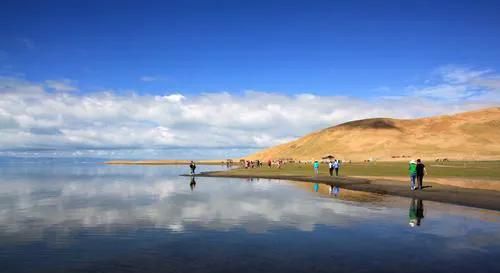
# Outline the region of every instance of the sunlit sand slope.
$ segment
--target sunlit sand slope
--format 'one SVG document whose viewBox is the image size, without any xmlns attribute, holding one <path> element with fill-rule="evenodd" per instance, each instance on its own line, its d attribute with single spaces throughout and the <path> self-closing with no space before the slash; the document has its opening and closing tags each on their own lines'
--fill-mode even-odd
<svg viewBox="0 0 500 273">
<path fill-rule="evenodd" d="M 479 160 L 500 160 L 500 107 L 495 107 L 458 114 L 408 120 L 401 119 L 379 118 L 352 121 L 315 132 L 291 142 L 266 149 L 249 156 L 246 158 L 263 160 L 285 158 L 292 158 L 298 160 L 305 160 L 318 159 L 330 153 L 340 159 L 357 161 L 368 160 L 405 160 L 418 157 L 428 160 L 442 159 Z"/>
</svg>

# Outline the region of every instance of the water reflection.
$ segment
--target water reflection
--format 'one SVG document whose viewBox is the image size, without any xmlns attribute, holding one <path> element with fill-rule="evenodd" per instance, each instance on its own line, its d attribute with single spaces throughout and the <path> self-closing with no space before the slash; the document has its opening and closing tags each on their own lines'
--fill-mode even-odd
<svg viewBox="0 0 500 273">
<path fill-rule="evenodd" d="M 340 188 L 338 186 L 334 185 L 330 185 L 330 190 L 329 194 L 335 196 L 333 197 L 337 197 L 340 191 Z"/>
<path fill-rule="evenodd" d="M 190 183 L 190 188 L 192 192 L 196 186 L 196 183 L 194 175 L 193 177 L 192 175 Z"/>
<path fill-rule="evenodd" d="M 73 167 L 72 172 L 65 168 L 59 172 L 48 169 L 49 176 L 41 169 L 33 174 L 22 172 L 16 175 L 9 174 L 0 177 L 0 238 L 18 233 L 23 239 L 40 238 L 49 229 L 56 227 L 66 230 L 77 227 L 104 227 L 108 230 L 118 226 L 132 226 L 136 228 L 150 226 L 178 231 L 200 227 L 218 230 L 227 230 L 237 227 L 253 232 L 262 232 L 281 227 L 292 227 L 299 230 L 310 231 L 317 225 L 346 226 L 353 224 L 353 218 L 357 221 L 383 217 L 405 217 L 402 208 L 407 206 L 408 199 L 391 197 L 342 189 L 340 194 L 328 185 L 297 182 L 254 180 L 250 183 L 243 183 L 240 179 L 189 178 L 177 176 L 182 170 L 145 167 L 137 168 L 108 168 L 100 167 L 96 170 Z M 436 209 L 434 213 L 451 214 L 465 214 L 469 217 L 482 217 L 492 212 L 450 206 L 446 206 L 441 209 Z M 499 219 L 497 215 L 488 217 L 490 221 Z M 315 197 L 329 197 L 337 193 L 337 199 Z M 194 190 L 197 194 L 186 194 Z M 442 228 L 431 232 L 441 232 Z M 415 202 L 415 210 L 419 203 Z M 185 183 L 189 183 L 188 190 Z"/>
<path fill-rule="evenodd" d="M 409 213 L 409 225 L 412 227 L 419 226 L 421 225 L 421 221 L 424 217 L 424 210 L 423 201 L 424 200 L 413 197 L 411 200 L 410 204 Z"/>
<path fill-rule="evenodd" d="M 197 194 L 187 194 L 184 177 L 160 176 L 143 178 L 118 176 L 118 177 L 98 176 L 91 179 L 75 177 L 54 178 L 46 181 L 31 177 L 23 176 L 6 180 L 0 179 L 0 237 L 16 237 L 21 240 L 35 240 L 43 237 L 50 230 L 56 227 L 60 234 L 78 227 L 88 228 L 104 226 L 106 230 L 126 226 L 137 228 L 149 226 L 177 231 L 187 231 L 200 227 L 218 230 L 227 230 L 237 227 L 241 227 L 250 232 L 264 232 L 277 227 L 291 227 L 310 232 L 318 224 L 338 226 L 349 225 L 351 217 L 368 218 L 391 213 L 387 208 L 364 206 L 358 204 L 334 203 L 328 200 L 317 200 L 291 182 L 255 181 L 251 183 L 243 183 L 236 179 L 189 179 L 189 192 L 196 189 Z"/>
<path fill-rule="evenodd" d="M 330 265 L 317 270 L 325 273 L 341 263 L 331 263 L 332 252 L 342 264 L 343 271 L 360 271 L 359 259 L 370 261 L 366 268 L 380 268 L 386 264 L 379 262 L 391 259 L 415 266 L 411 261 L 404 260 L 408 248 L 431 253 L 430 257 L 453 257 L 475 251 L 476 263 L 491 264 L 492 259 L 483 253 L 500 254 L 499 214 L 494 212 L 430 202 L 426 202 L 425 225 L 421 225 L 424 214 L 423 200 L 413 199 L 410 203 L 410 212 L 418 229 L 408 230 L 408 199 L 353 191 L 319 184 L 258 179 L 253 180 L 192 177 L 178 177 L 186 170 L 167 167 L 108 168 L 103 166 L 80 168 L 73 166 L 71 170 L 24 169 L 21 173 L 11 169 L 0 175 L 0 263 L 5 272 L 31 271 L 33 264 L 42 264 L 47 260 L 47 272 L 59 272 L 50 266 L 57 265 L 64 269 L 85 264 L 83 272 L 111 272 L 116 271 L 149 272 L 158 271 L 159 267 L 145 268 L 140 266 L 163 264 L 165 271 L 190 271 L 178 269 L 193 266 L 191 272 L 221 272 L 230 268 L 236 271 L 252 271 L 253 266 L 263 265 L 255 272 L 269 271 L 278 272 L 277 268 L 286 268 L 290 272 L 305 272 L 321 263 Z M 304 261 L 304 254 L 315 257 L 314 262 Z M 106 265 L 119 265 L 112 268 Z"/>
<path fill-rule="evenodd" d="M 367 203 L 371 203 L 375 204 L 383 202 L 385 200 L 390 200 L 386 196 L 372 193 L 342 189 L 342 194 L 339 194 L 341 189 L 337 186 L 334 186 L 327 184 L 318 183 L 317 186 L 315 183 L 311 188 L 311 183 L 305 182 L 290 182 L 293 186 L 312 192 L 317 192 L 320 196 L 331 197 L 336 191 L 337 196 L 333 195 L 334 196 L 341 200 L 348 201 Z"/>
</svg>

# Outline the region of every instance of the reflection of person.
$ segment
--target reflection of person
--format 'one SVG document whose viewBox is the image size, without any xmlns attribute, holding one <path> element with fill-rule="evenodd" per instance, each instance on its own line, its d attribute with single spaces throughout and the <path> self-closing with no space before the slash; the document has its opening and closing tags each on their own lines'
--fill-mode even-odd
<svg viewBox="0 0 500 273">
<path fill-rule="evenodd" d="M 421 222 L 421 221 L 424 217 L 424 212 L 423 201 L 422 199 L 418 199 L 417 202 L 417 206 L 416 211 L 417 223 L 416 221 L 417 226 L 420 226 Z"/>
<path fill-rule="evenodd" d="M 338 186 L 330 185 L 330 189 L 329 191 L 330 195 L 334 195 L 335 197 L 337 196 L 339 192 L 339 188 Z"/>
<path fill-rule="evenodd" d="M 416 166 L 417 166 L 416 162 L 413 160 L 412 159 L 409 163 L 409 169 L 408 167 L 410 179 L 411 185 L 411 189 L 412 191 L 415 190 L 416 186 L 415 184 L 416 180 L 417 172 Z"/>
<path fill-rule="evenodd" d="M 314 191 L 317 192 L 319 191 L 319 185 L 320 184 L 316 183 L 314 185 Z"/>
<path fill-rule="evenodd" d="M 414 228 L 417 222 L 417 212 L 415 202 L 415 198 L 412 198 L 410 205 L 409 212 L 409 225 Z"/>
<path fill-rule="evenodd" d="M 190 187 L 192 191 L 193 191 L 196 186 L 196 182 L 194 177 L 191 177 Z"/>
<path fill-rule="evenodd" d="M 195 173 L 196 165 L 193 160 L 192 162 L 191 160 L 191 162 L 189 166 L 191 170 L 191 175 L 194 175 Z"/>
<path fill-rule="evenodd" d="M 410 205 L 409 214 L 409 225 L 412 227 L 419 226 L 421 225 L 421 221 L 424 217 L 424 211 L 423 200 L 421 199 L 412 198 Z"/>
<path fill-rule="evenodd" d="M 423 178 L 426 173 L 426 169 L 424 164 L 422 163 L 420 159 L 417 159 L 416 172 L 417 175 L 418 189 L 422 190 L 423 186 Z"/>
</svg>

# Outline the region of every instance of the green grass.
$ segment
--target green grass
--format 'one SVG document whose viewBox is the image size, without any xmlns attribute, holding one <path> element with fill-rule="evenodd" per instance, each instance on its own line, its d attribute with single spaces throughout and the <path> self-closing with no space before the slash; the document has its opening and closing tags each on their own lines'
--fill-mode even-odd
<svg viewBox="0 0 500 273">
<path fill-rule="evenodd" d="M 451 162 L 424 162 L 429 176 L 436 177 L 450 177 L 473 178 L 483 179 L 500 180 L 500 161 L 453 161 Z M 344 163 L 340 170 L 341 175 L 352 176 L 408 176 L 408 163 L 404 162 L 373 162 L 369 163 Z M 312 164 L 288 164 L 280 169 L 276 168 L 269 168 L 266 166 L 256 169 L 235 169 L 230 172 L 241 175 L 250 174 L 275 175 L 312 176 L 313 172 Z M 320 175 L 328 175 L 328 169 L 327 164 L 321 164 L 320 169 Z"/>
</svg>

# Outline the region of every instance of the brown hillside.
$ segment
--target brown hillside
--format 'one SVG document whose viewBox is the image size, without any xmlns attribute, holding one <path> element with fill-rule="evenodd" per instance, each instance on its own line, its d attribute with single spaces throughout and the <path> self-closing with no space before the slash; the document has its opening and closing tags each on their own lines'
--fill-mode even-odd
<svg viewBox="0 0 500 273">
<path fill-rule="evenodd" d="M 500 159 L 500 107 L 494 107 L 480 110 L 456 114 L 409 120 L 384 118 L 377 118 L 352 121 L 321 130 L 310 134 L 291 142 L 266 149 L 250 156 L 247 158 L 266 160 L 270 159 L 291 158 L 298 160 L 307 160 L 318 159 L 327 154 L 332 154 L 341 159 L 357 161 L 369 159 L 384 160 L 407 160 L 402 155 L 432 160 L 437 158 L 483 160 Z"/>
</svg>

